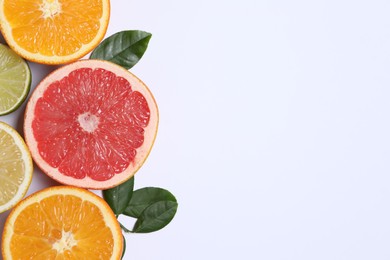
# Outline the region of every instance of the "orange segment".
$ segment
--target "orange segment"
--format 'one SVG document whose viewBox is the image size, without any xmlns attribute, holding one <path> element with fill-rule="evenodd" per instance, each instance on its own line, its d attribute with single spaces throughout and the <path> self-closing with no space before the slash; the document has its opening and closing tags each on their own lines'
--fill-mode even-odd
<svg viewBox="0 0 390 260">
<path fill-rule="evenodd" d="M 122 237 L 120 228 L 115 216 L 104 200 L 91 192 L 73 187 L 62 186 L 60 187 L 53 187 L 40 191 L 24 200 L 15 207 L 7 219 L 4 229 L 2 245 L 2 252 L 4 259 L 46 259 L 120 259 L 122 251 Z"/>
<path fill-rule="evenodd" d="M 56 254 L 55 250 L 52 250 L 50 244 L 46 240 L 41 238 L 29 237 L 15 234 L 11 241 L 11 247 L 12 255 L 13 259 L 32 259 L 32 257 L 37 257 L 33 259 L 55 259 Z M 30 248 L 34 248 L 33 252 Z M 8 259 L 5 256 L 4 259 Z"/>
<path fill-rule="evenodd" d="M 110 4 L 109 6 L 109 0 L 81 0 L 77 1 L 67 0 L 22 0 L 18 1 L 8 0 L 0 0 L 0 24 L 2 32 L 8 43 L 15 51 L 25 58 L 34 61 L 49 64 L 60 64 L 70 62 L 82 57 L 96 47 L 104 36 L 108 25 Z"/>
</svg>

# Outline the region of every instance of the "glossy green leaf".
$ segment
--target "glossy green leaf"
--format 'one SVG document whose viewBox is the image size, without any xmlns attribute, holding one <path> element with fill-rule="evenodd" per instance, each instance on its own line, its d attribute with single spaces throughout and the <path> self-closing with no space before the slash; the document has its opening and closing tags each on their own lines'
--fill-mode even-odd
<svg viewBox="0 0 390 260">
<path fill-rule="evenodd" d="M 123 214 L 136 218 L 138 218 L 145 209 L 154 203 L 161 201 L 169 201 L 176 202 L 176 199 L 173 194 L 166 190 L 161 188 L 150 187 L 144 188 L 134 191 L 133 195 L 125 210 L 124 209 Z"/>
<path fill-rule="evenodd" d="M 126 208 L 130 201 L 133 193 L 134 183 L 134 177 L 132 177 L 132 178 L 116 187 L 106 190 L 103 191 L 103 197 L 117 216 L 123 212 Z"/>
<path fill-rule="evenodd" d="M 178 206 L 178 202 L 168 201 L 158 201 L 160 202 L 153 203 L 142 212 L 134 226 L 133 231 L 135 233 L 148 233 L 160 230 L 170 223 L 174 217 L 177 211 Z"/>
<path fill-rule="evenodd" d="M 150 33 L 142 31 L 136 30 L 130 30 L 128 31 L 122 31 L 115 34 L 107 38 L 98 45 L 95 49 L 90 56 L 91 59 L 96 59 L 107 60 L 117 64 L 127 69 L 131 68 L 141 59 L 145 52 L 148 46 L 148 44 L 152 36 Z"/>
</svg>

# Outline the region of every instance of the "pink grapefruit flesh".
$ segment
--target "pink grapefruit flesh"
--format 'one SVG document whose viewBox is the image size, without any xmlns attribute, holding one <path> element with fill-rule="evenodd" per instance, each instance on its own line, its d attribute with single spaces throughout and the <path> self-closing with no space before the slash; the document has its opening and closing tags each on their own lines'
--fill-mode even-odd
<svg viewBox="0 0 390 260">
<path fill-rule="evenodd" d="M 85 188 L 98 189 L 106 189 L 116 186 L 132 177 L 145 161 L 153 145 L 156 136 L 158 124 L 158 109 L 155 101 L 151 93 L 144 83 L 128 71 L 121 67 L 110 62 L 97 60 L 82 60 L 57 69 L 46 77 L 35 89 L 28 103 L 25 114 L 24 130 L 26 142 L 37 165 L 50 177 L 61 183 Z"/>
</svg>

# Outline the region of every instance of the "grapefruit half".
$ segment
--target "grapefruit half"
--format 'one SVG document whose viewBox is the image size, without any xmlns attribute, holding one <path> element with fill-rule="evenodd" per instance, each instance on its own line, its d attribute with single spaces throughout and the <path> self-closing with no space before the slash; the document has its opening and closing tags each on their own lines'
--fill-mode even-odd
<svg viewBox="0 0 390 260">
<path fill-rule="evenodd" d="M 132 177 L 145 161 L 150 152 L 157 134 L 159 116 L 157 104 L 152 94 L 146 85 L 134 75 L 125 69 L 111 62 L 98 60 L 81 60 L 59 68 L 51 73 L 38 84 L 28 102 L 25 113 L 24 128 L 25 139 L 34 160 L 44 173 L 55 180 L 63 184 L 92 189 L 106 189 L 116 186 Z"/>
</svg>

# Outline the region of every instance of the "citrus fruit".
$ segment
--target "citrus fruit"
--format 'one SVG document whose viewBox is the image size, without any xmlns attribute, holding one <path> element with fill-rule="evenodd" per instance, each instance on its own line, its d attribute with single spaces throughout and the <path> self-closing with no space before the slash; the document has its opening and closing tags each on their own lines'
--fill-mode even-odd
<svg viewBox="0 0 390 260">
<path fill-rule="evenodd" d="M 31 83 L 31 74 L 30 69 L 28 65 L 24 60 L 8 47 L 0 43 L 0 115 L 4 115 L 14 111 L 15 110 L 20 107 L 20 106 L 26 98 L 29 92 Z"/>
<path fill-rule="evenodd" d="M 85 188 L 98 189 L 107 189 L 115 186 L 131 178 L 145 161 L 152 147 L 156 136 L 158 124 L 158 109 L 152 94 L 144 83 L 135 76 L 125 69 L 111 62 L 98 60 L 81 60 L 62 67 L 53 72 L 40 82 L 32 94 L 25 111 L 24 130 L 26 142 L 34 160 L 44 173 L 61 183 Z"/>
<path fill-rule="evenodd" d="M 120 259 L 123 246 L 123 240 L 119 223 L 109 206 L 102 198 L 87 190 L 69 186 L 54 186 L 37 192 L 23 200 L 15 206 L 6 220 L 2 237 L 2 253 L 4 260 L 13 259 L 43 259 L 47 260 L 56 259 Z"/>
<path fill-rule="evenodd" d="M 40 63 L 49 64 L 61 64 L 70 62 L 79 59 L 95 48 L 105 35 L 107 29 L 110 13 L 110 0 L 81 0 L 77 1 L 71 0 L 0 0 L 0 25 L 2 33 L 9 46 L 26 59 Z"/>
<path fill-rule="evenodd" d="M 0 213 L 5 211 L 11 208 L 23 198 L 27 191 L 30 185 L 32 177 L 33 169 L 32 159 L 27 147 L 18 132 L 8 125 L 6 123 L 0 122 Z"/>
</svg>

